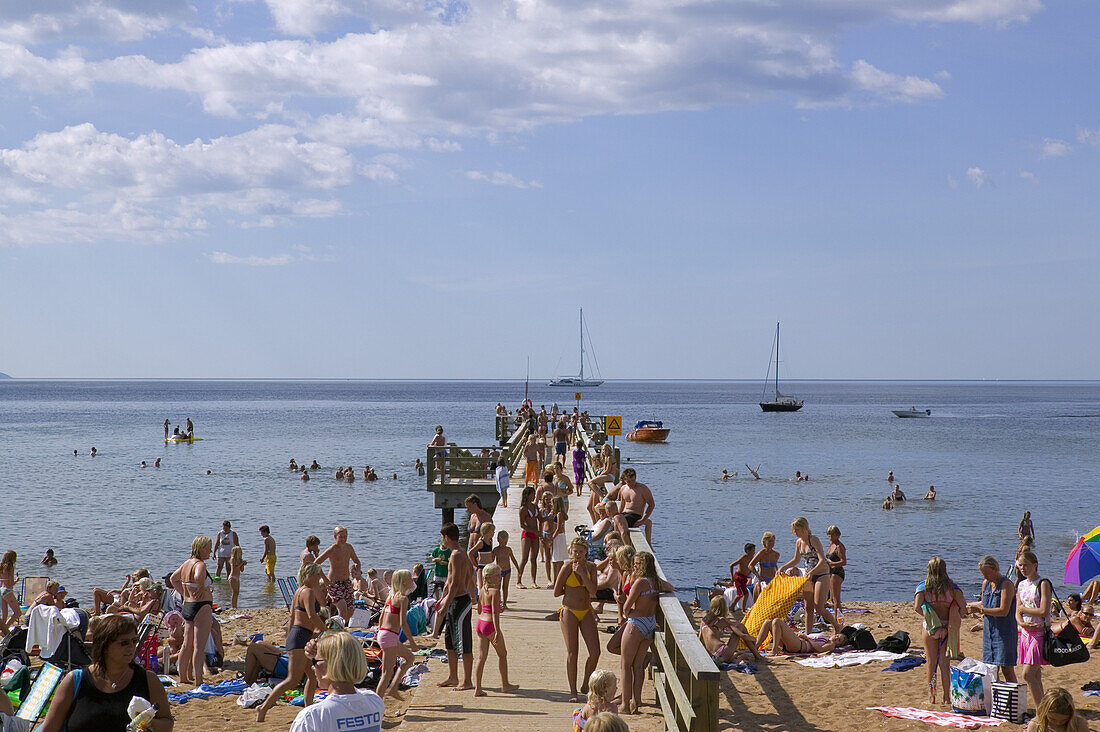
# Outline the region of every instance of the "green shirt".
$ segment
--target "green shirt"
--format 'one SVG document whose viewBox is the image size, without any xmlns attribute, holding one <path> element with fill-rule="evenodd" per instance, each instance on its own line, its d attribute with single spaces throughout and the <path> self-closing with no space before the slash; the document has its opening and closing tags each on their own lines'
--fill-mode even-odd
<svg viewBox="0 0 1100 732">
<path fill-rule="evenodd" d="M 448 575 L 449 563 L 449 559 L 453 550 L 436 547 L 431 554 L 433 560 L 437 558 L 442 558 L 442 563 L 433 563 L 435 577 L 439 579 L 446 579 Z"/>
</svg>

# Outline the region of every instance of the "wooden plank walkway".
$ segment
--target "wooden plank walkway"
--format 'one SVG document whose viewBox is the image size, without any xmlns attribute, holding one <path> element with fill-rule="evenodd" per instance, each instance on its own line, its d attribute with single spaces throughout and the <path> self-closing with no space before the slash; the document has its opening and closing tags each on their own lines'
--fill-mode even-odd
<svg viewBox="0 0 1100 732">
<path fill-rule="evenodd" d="M 518 692 L 502 694 L 495 653 L 490 649 L 483 678 L 486 697 L 475 698 L 472 691 L 457 692 L 435 686 L 447 676 L 446 662 L 433 661 L 416 692 L 399 728 L 408 731 L 457 729 L 460 725 L 477 729 L 521 730 L 566 730 L 571 728 L 573 708 L 583 705 L 570 702 L 565 670 L 566 652 L 558 620 L 546 618 L 557 612 L 561 602 L 547 589 L 516 589 L 517 572 L 513 569 L 508 609 L 501 618 L 508 651 L 509 681 L 520 686 Z M 520 559 L 521 553 L 518 507 L 523 487 L 521 466 L 511 481 L 508 509 L 499 505 L 494 515 L 495 527 L 509 532 L 509 543 Z M 653 732 L 666 729 L 651 681 L 647 680 L 643 695 L 642 714 L 627 718 L 631 729 L 636 732 Z M 573 496 L 570 501 L 569 535 L 573 537 L 575 525 L 590 523 L 585 507 L 588 493 L 581 497 Z M 619 657 L 603 650 L 598 667 L 619 673 Z M 616 623 L 615 608 L 609 604 L 600 620 L 601 629 Z M 579 664 L 582 675 L 587 654 L 581 641 Z M 540 567 L 538 577 L 545 587 L 545 570 Z M 601 630 L 600 641 L 604 646 L 610 636 Z"/>
</svg>

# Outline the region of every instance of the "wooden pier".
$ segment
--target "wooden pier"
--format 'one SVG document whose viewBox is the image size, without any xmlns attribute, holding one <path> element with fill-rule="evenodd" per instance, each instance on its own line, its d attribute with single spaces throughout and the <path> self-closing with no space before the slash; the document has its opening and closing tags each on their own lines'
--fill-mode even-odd
<svg viewBox="0 0 1100 732">
<path fill-rule="evenodd" d="M 495 655 L 491 650 L 484 674 L 485 697 L 475 698 L 472 691 L 455 692 L 435 685 L 447 677 L 446 662 L 432 661 L 406 713 L 400 728 L 412 731 L 470 728 L 532 731 L 571 729 L 571 712 L 584 703 L 570 703 L 565 668 L 567 652 L 556 615 L 561 603 L 546 586 L 545 570 L 539 566 L 540 589 L 516 589 L 517 572 L 513 570 L 508 609 L 500 618 L 508 649 L 510 681 L 521 686 L 516 693 L 502 694 Z M 661 596 L 652 672 L 644 687 L 642 714 L 627 718 L 633 732 L 667 730 L 717 730 L 718 671 L 700 643 L 682 604 L 671 592 Z M 441 457 L 439 448 L 427 449 L 428 488 L 447 521 L 469 493 L 479 496 L 498 530 L 506 530 L 518 558 L 521 554 L 518 508 L 523 487 L 522 451 L 527 429 L 502 430 L 498 418 L 497 447 L 509 465 L 511 477 L 507 508 L 497 504 L 498 495 L 485 458 L 476 457 L 482 448 L 449 445 Z M 614 671 L 619 676 L 620 657 L 605 650 L 610 635 L 603 631 L 617 622 L 615 606 L 608 605 L 599 620 L 601 656 L 597 667 Z M 603 417 L 594 417 L 589 428 L 576 435 L 586 446 L 588 457 L 587 478 L 595 473 L 592 459 L 602 443 Z M 585 496 L 572 498 L 567 533 L 573 536 L 576 525 L 589 523 Z M 636 548 L 650 550 L 641 531 L 630 532 Z M 582 641 L 579 662 L 582 674 L 587 651 Z"/>
</svg>

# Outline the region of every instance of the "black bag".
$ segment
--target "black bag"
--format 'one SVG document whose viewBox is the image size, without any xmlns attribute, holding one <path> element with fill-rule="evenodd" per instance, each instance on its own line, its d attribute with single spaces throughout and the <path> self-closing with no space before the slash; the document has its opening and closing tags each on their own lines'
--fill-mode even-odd
<svg viewBox="0 0 1100 732">
<path fill-rule="evenodd" d="M 877 650 L 886 651 L 893 653 L 904 653 L 908 651 L 911 643 L 910 637 L 906 631 L 898 631 L 879 642 L 877 646 Z"/>
<path fill-rule="evenodd" d="M 1058 667 L 1087 661 L 1090 655 L 1076 628 L 1068 621 L 1069 617 L 1059 599 L 1058 603 L 1060 608 L 1067 618 L 1067 622 L 1062 630 L 1055 634 L 1049 625 L 1045 631 L 1043 653 L 1044 659 L 1054 667 Z M 1053 599 L 1058 599 L 1055 593 L 1051 583 L 1051 594 Z"/>
<path fill-rule="evenodd" d="M 876 650 L 876 643 L 872 634 L 866 629 L 858 629 L 851 626 L 846 626 L 841 629 L 841 634 L 845 636 L 847 640 L 847 645 L 853 645 L 857 650 L 864 651 Z"/>
</svg>

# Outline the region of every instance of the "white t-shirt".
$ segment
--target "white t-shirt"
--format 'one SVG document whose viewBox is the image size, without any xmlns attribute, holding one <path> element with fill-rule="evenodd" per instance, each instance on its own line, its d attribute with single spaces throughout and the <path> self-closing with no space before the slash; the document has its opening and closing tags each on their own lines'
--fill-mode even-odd
<svg viewBox="0 0 1100 732">
<path fill-rule="evenodd" d="M 323 700 L 304 709 L 297 715 L 289 732 L 380 732 L 385 709 L 383 700 L 373 691 L 362 689 L 353 694 L 341 695 L 330 694 Z"/>
</svg>

